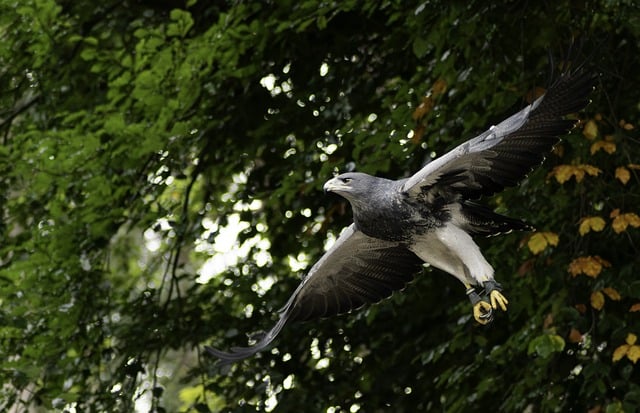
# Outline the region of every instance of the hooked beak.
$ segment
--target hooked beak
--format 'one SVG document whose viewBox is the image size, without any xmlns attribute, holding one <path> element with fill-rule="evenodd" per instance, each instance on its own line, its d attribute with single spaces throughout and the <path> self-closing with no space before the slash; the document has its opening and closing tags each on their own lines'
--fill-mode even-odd
<svg viewBox="0 0 640 413">
<path fill-rule="evenodd" d="M 344 183 L 339 180 L 335 178 L 329 180 L 324 184 L 323 188 L 325 193 L 330 192 L 334 192 L 344 188 Z"/>
</svg>

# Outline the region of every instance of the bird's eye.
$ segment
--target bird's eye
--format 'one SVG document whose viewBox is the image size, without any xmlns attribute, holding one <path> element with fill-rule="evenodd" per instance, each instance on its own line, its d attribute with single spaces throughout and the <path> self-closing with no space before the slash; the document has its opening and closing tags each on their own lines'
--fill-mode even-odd
<svg viewBox="0 0 640 413">
<path fill-rule="evenodd" d="M 348 183 L 353 179 L 351 178 L 341 178 L 341 181 L 344 183 Z"/>
</svg>

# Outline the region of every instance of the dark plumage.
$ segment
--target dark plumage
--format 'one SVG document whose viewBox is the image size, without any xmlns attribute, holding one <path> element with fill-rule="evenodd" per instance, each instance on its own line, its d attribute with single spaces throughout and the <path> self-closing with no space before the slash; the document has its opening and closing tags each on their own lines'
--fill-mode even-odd
<svg viewBox="0 0 640 413">
<path fill-rule="evenodd" d="M 489 321 L 493 310 L 499 307 L 506 311 L 506 301 L 493 277 L 493 269 L 470 236 L 475 234 L 490 235 L 529 228 L 523 221 L 498 214 L 476 201 L 482 196 L 488 196 L 515 185 L 543 160 L 554 144 L 574 126 L 575 122 L 562 117 L 580 110 L 588 103 L 588 96 L 593 87 L 593 76 L 581 70 L 562 74 L 549 88 L 546 94 L 509 118 L 431 162 L 409 178 L 394 181 L 354 172 L 340 175 L 326 182 L 323 189 L 339 194 L 348 200 L 352 206 L 354 223 L 343 232 L 335 243 L 311 269 L 281 311 L 278 323 L 252 347 L 236 347 L 227 352 L 207 347 L 209 353 L 227 362 L 233 362 L 252 355 L 268 346 L 287 322 L 308 320 L 340 314 L 383 299 L 405 286 L 426 262 L 455 276 L 464 284 L 474 307 L 474 317 L 483 324 Z M 485 290 L 481 298 L 475 290 L 475 285 Z"/>
</svg>

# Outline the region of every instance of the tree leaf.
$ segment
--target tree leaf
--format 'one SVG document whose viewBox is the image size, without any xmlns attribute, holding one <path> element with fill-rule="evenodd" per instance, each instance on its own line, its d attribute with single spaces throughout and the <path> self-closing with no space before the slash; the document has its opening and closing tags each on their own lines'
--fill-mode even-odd
<svg viewBox="0 0 640 413">
<path fill-rule="evenodd" d="M 431 92 L 433 96 L 438 96 L 444 94 L 447 90 L 447 81 L 443 78 L 442 77 L 437 79 L 434 83 L 431 88 Z"/>
<path fill-rule="evenodd" d="M 615 289 L 611 287 L 606 287 L 602 289 L 603 293 L 612 300 L 614 301 L 618 301 L 622 298 L 621 297 L 620 293 Z"/>
<path fill-rule="evenodd" d="M 627 344 L 622 344 L 614 350 L 612 357 L 612 362 L 616 362 L 620 360 L 626 355 L 628 351 L 630 346 Z"/>
<path fill-rule="evenodd" d="M 621 166 L 616 168 L 615 172 L 615 176 L 622 184 L 626 185 L 630 179 L 631 175 L 629 169 L 623 166 Z"/>
<path fill-rule="evenodd" d="M 595 309 L 599 311 L 600 310 L 604 307 L 605 299 L 603 294 L 599 291 L 596 291 L 591 294 L 590 300 L 591 306 Z"/>
<path fill-rule="evenodd" d="M 574 343 L 578 343 L 582 342 L 583 338 L 583 336 L 580 332 L 580 331 L 575 328 L 571 328 L 568 338 L 569 342 Z"/>
<path fill-rule="evenodd" d="M 589 121 L 585 123 L 582 133 L 588 140 L 592 140 L 596 138 L 598 135 L 598 127 L 595 121 L 596 120 L 590 119 Z"/>
<path fill-rule="evenodd" d="M 599 175 L 602 171 L 601 169 L 591 165 L 585 164 L 580 164 L 578 165 L 559 165 L 553 168 L 549 175 L 555 177 L 558 183 L 562 184 L 574 177 L 576 182 L 580 183 L 583 179 L 586 173 L 591 176 L 595 176 Z"/>
<path fill-rule="evenodd" d="M 414 121 L 419 121 L 427 114 L 432 110 L 435 104 L 431 96 L 425 96 L 419 106 L 412 112 L 412 117 Z"/>
<path fill-rule="evenodd" d="M 535 232 L 529 239 L 527 245 L 530 251 L 534 254 L 538 254 L 545 250 L 548 245 L 557 246 L 559 241 L 559 238 L 557 234 L 552 232 Z"/>
<path fill-rule="evenodd" d="M 428 39 L 419 36 L 414 39 L 412 46 L 412 50 L 416 57 L 421 58 L 425 56 L 430 49 L 431 45 Z"/>
<path fill-rule="evenodd" d="M 602 171 L 601 169 L 591 165 L 585 164 L 581 164 L 583 165 L 579 165 L 579 168 L 585 172 L 587 174 L 591 176 L 598 176 Z"/>
<path fill-rule="evenodd" d="M 626 120 L 622 119 L 619 122 L 619 126 L 623 129 L 629 131 L 634 130 L 635 128 L 633 124 L 626 122 Z"/>
<path fill-rule="evenodd" d="M 565 346 L 565 342 L 562 337 L 556 334 L 545 334 L 535 338 L 529 343 L 528 350 L 528 354 L 532 354 L 536 353 L 543 358 L 547 358 L 554 353 L 563 351 Z"/>
<path fill-rule="evenodd" d="M 572 165 L 560 165 L 553 168 L 553 169 L 550 173 L 550 175 L 555 177 L 556 181 L 561 184 L 566 182 L 578 173 L 580 172 L 578 168 Z"/>
<path fill-rule="evenodd" d="M 635 364 L 640 358 L 640 346 L 636 345 L 631 345 L 627 352 L 627 358 Z"/>
<path fill-rule="evenodd" d="M 596 142 L 595 142 L 591 145 L 590 149 L 590 153 L 593 155 L 599 151 L 602 150 L 609 154 L 613 154 L 616 150 L 616 146 L 615 142 L 613 142 L 605 140 L 601 140 Z"/>
<path fill-rule="evenodd" d="M 604 267 L 609 267 L 612 265 L 607 261 L 598 256 L 586 256 L 584 257 L 579 257 L 574 259 L 569 265 L 568 271 L 574 277 L 580 274 L 584 274 L 590 277 L 594 278 L 598 276 L 601 272 Z"/>
<path fill-rule="evenodd" d="M 580 223 L 579 227 L 579 231 L 580 235 L 584 236 L 586 234 L 591 231 L 598 232 L 602 231 L 604 228 L 606 223 L 604 219 L 598 216 L 583 218 Z"/>
<path fill-rule="evenodd" d="M 614 232 L 619 233 L 623 232 L 630 226 L 636 228 L 640 227 L 640 216 L 634 213 L 624 213 L 622 214 L 618 213 L 613 217 L 612 226 Z"/>
</svg>

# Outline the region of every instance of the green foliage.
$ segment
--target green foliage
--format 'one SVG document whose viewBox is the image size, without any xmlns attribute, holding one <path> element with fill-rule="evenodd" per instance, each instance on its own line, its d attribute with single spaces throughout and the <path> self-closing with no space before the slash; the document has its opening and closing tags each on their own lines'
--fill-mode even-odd
<svg viewBox="0 0 640 413">
<path fill-rule="evenodd" d="M 263 411 L 522 411 L 635 411 L 640 405 L 635 337 L 640 333 L 638 158 L 640 12 L 633 1 L 588 0 L 580 3 L 397 1 L 292 2 L 106 1 L 0 0 L 0 355 L 0 408 L 91 411 Z M 487 201 L 500 212 L 523 217 L 543 232 L 529 248 L 530 233 L 478 240 L 506 290 L 511 307 L 487 328 L 475 325 L 461 287 L 453 278 L 427 269 L 402 295 L 346 316 L 286 327 L 272 349 L 221 372 L 200 350 L 206 343 L 222 347 L 246 344 L 244 333 L 267 328 L 300 279 L 290 263 L 309 266 L 323 253 L 326 237 L 335 237 L 351 219 L 347 203 L 321 193 L 322 183 L 337 170 L 354 169 L 393 178 L 410 175 L 425 162 L 523 106 L 529 89 L 549 83 L 548 51 L 560 62 L 572 34 L 587 38 L 577 56 L 601 76 L 592 103 L 581 116 L 586 129 L 577 129 L 518 187 Z M 226 236 L 229 226 L 239 231 L 237 240 Z M 223 253 L 229 249 L 239 252 L 237 262 Z"/>
</svg>

